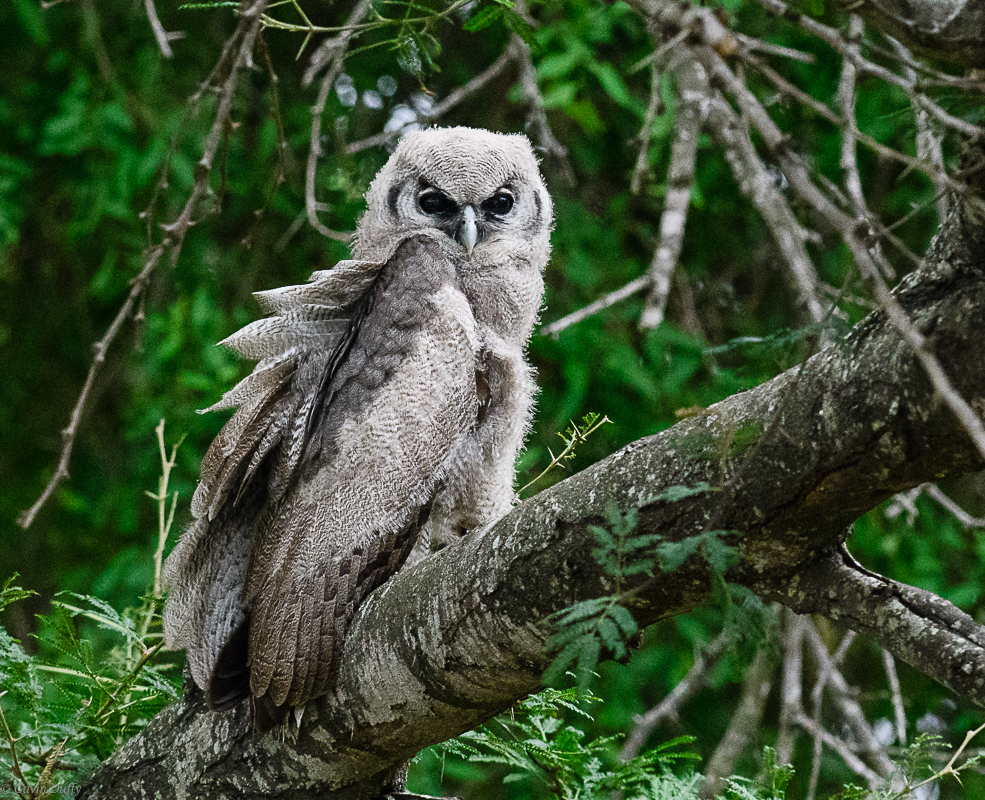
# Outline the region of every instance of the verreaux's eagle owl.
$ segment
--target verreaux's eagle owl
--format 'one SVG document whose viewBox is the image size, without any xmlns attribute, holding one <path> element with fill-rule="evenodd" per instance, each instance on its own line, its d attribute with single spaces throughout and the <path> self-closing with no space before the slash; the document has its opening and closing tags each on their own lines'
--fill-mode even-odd
<svg viewBox="0 0 985 800">
<path fill-rule="evenodd" d="M 209 448 L 192 504 L 193 521 L 164 566 L 170 594 L 163 617 L 167 645 L 187 650 L 192 675 L 214 709 L 224 709 L 252 694 L 257 728 L 272 728 L 288 711 L 333 688 L 345 631 L 362 599 L 402 567 L 416 542 L 443 542 L 506 512 L 512 504 L 515 460 L 529 425 L 535 389 L 525 351 L 541 302 L 553 208 L 526 137 L 451 127 L 406 135 L 367 190 L 368 209 L 356 230 L 352 259 L 313 275 L 309 283 L 256 293 L 269 317 L 250 324 L 222 343 L 259 364 L 211 409 L 239 408 Z"/>
</svg>

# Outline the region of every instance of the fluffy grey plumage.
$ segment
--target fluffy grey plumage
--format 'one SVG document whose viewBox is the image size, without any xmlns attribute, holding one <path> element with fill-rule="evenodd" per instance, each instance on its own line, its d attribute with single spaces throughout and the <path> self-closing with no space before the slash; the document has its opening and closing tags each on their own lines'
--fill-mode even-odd
<svg viewBox="0 0 985 800">
<path fill-rule="evenodd" d="M 259 729 L 270 728 L 292 708 L 332 689 L 346 629 L 362 599 L 402 567 L 416 542 L 423 552 L 506 512 L 511 507 L 514 462 L 530 420 L 535 387 L 524 353 L 542 299 L 542 272 L 548 261 L 552 206 L 527 139 L 458 127 L 414 133 L 404 138 L 367 192 L 368 209 L 357 229 L 353 259 L 312 276 L 310 283 L 256 294 L 270 316 L 244 328 L 222 343 L 259 363 L 253 373 L 228 392 L 212 409 L 238 408 L 208 450 L 192 505 L 193 521 L 164 566 L 170 595 L 164 618 L 165 638 L 170 647 L 187 648 L 192 675 L 214 708 L 226 708 L 251 693 Z"/>
</svg>

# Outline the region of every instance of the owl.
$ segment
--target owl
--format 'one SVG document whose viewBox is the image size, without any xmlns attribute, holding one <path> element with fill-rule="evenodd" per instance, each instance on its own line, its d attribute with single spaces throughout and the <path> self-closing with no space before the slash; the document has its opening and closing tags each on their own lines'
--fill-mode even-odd
<svg viewBox="0 0 985 800">
<path fill-rule="evenodd" d="M 207 451 L 191 507 L 193 520 L 166 562 L 164 576 L 170 594 L 163 616 L 167 646 L 187 649 L 191 674 L 213 709 L 226 709 L 251 695 L 256 728 L 266 731 L 334 686 L 346 629 L 364 598 L 403 567 L 411 553 L 423 554 L 508 511 L 513 503 L 514 462 L 530 424 L 536 385 L 524 353 L 540 308 L 553 208 L 527 138 L 465 128 L 446 128 L 407 134 L 372 182 L 354 240 L 353 259 L 312 275 L 309 283 L 256 293 L 267 316 L 221 342 L 258 365 L 209 410 L 237 409 Z"/>
</svg>

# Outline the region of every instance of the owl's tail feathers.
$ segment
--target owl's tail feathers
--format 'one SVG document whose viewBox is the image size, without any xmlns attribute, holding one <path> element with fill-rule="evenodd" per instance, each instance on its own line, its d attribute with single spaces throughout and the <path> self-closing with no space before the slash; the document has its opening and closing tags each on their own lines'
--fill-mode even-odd
<svg viewBox="0 0 985 800">
<path fill-rule="evenodd" d="M 253 716 L 254 726 L 257 731 L 263 733 L 271 730 L 285 722 L 291 709 L 288 702 L 278 706 L 268 693 L 258 698 L 254 698 L 253 705 Z"/>
<path fill-rule="evenodd" d="M 249 655 L 250 620 L 248 615 L 232 633 L 221 649 L 210 676 L 206 693 L 209 708 L 214 711 L 222 711 L 232 708 L 251 695 Z M 271 730 L 284 722 L 291 708 L 287 702 L 279 706 L 268 692 L 252 699 L 254 729 L 262 733 Z"/>
<path fill-rule="evenodd" d="M 218 711 L 229 709 L 250 695 L 250 671 L 248 663 L 249 629 L 249 620 L 247 616 L 233 631 L 220 650 L 209 679 L 206 694 L 208 704 L 210 709 Z"/>
<path fill-rule="evenodd" d="M 250 695 L 250 669 L 248 661 L 250 620 L 248 616 L 232 633 L 220 651 L 209 680 L 206 695 L 209 708 L 214 711 L 223 711 L 234 707 Z M 278 705 L 269 692 L 252 700 L 254 728 L 262 733 L 273 729 L 285 721 L 291 708 L 289 703 Z"/>
</svg>

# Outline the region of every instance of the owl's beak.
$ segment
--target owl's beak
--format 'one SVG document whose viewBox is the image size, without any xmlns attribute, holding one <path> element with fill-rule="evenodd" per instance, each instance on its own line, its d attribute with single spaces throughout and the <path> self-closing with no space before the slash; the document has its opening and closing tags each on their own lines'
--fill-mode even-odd
<svg viewBox="0 0 985 800">
<path fill-rule="evenodd" d="M 465 207 L 463 214 L 463 220 L 459 232 L 459 240 L 465 247 L 469 256 L 471 256 L 478 237 L 478 232 L 476 222 L 476 213 L 473 207 L 470 205 Z"/>
</svg>

